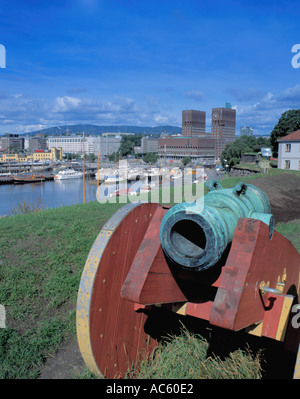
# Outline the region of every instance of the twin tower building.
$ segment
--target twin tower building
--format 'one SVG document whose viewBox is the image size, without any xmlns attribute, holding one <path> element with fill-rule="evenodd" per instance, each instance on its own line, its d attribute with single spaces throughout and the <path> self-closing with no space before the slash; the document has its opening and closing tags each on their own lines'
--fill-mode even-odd
<svg viewBox="0 0 300 399">
<path fill-rule="evenodd" d="M 227 143 L 235 141 L 236 121 L 236 110 L 231 108 L 231 104 L 227 103 L 225 107 L 217 108 L 212 108 L 211 125 L 211 132 L 206 132 L 206 112 L 195 110 L 182 110 L 182 135 L 175 137 L 170 136 L 159 139 L 158 145 L 159 155 L 168 159 L 178 160 L 186 156 L 190 156 L 191 160 L 204 162 L 218 160 Z"/>
</svg>

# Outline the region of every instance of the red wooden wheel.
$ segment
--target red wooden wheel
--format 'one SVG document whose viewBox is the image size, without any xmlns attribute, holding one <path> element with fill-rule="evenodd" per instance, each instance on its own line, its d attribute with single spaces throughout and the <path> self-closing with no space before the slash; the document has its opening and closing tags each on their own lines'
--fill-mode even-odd
<svg viewBox="0 0 300 399">
<path fill-rule="evenodd" d="M 153 203 L 132 204 L 130 203 L 119 209 L 103 227 L 90 250 L 82 275 L 78 293 L 76 319 L 78 344 L 84 360 L 88 368 L 97 376 L 109 378 L 122 378 L 128 369 L 134 365 L 140 353 L 144 350 L 152 348 L 158 343 L 143 331 L 146 318 L 144 312 L 135 312 L 135 304 L 122 298 L 120 294 L 121 288 L 153 215 L 159 204 Z"/>
</svg>

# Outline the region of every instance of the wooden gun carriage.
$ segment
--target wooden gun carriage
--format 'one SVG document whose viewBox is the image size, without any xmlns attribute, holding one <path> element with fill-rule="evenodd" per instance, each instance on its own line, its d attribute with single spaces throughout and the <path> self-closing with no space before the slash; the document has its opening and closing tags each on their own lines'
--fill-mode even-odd
<svg viewBox="0 0 300 399">
<path fill-rule="evenodd" d="M 206 321 L 209 325 L 236 332 L 244 330 L 250 334 L 284 342 L 287 351 L 296 352 L 295 378 L 300 378 L 300 355 L 299 351 L 300 321 L 297 317 L 300 286 L 300 255 L 290 241 L 274 230 L 274 220 L 268 199 L 262 191 L 254 186 L 241 183 L 230 189 L 223 189 L 219 182 L 214 181 L 210 183 L 210 190 L 202 202 L 177 204 L 170 208 L 156 203 L 130 203 L 120 208 L 102 228 L 90 251 L 83 271 L 78 294 L 76 321 L 79 347 L 86 365 L 95 375 L 108 378 L 123 378 L 127 370 L 137 364 L 140 354 L 153 349 L 157 344 L 157 338 L 147 330 L 147 323 L 152 313 L 159 307 L 182 316 L 188 316 Z"/>
</svg>

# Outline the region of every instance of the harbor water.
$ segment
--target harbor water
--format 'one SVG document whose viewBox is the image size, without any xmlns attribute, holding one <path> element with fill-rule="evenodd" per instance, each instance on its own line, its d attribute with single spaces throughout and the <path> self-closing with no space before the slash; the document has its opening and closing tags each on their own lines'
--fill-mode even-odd
<svg viewBox="0 0 300 399">
<path fill-rule="evenodd" d="M 24 203 L 32 208 L 38 207 L 43 209 L 56 208 L 64 206 L 79 204 L 83 203 L 83 178 L 75 178 L 77 179 L 57 180 L 45 181 L 32 183 L 20 184 L 4 184 L 0 185 L 0 217 L 12 215 L 14 210 Z M 97 181 L 85 178 L 85 202 L 96 201 L 101 199 L 101 194 L 97 196 Z M 102 185 L 100 192 L 107 198 L 112 193 L 123 186 L 113 184 L 106 186 L 104 190 Z M 127 183 L 127 188 L 131 187 L 135 190 L 138 190 L 138 187 L 143 185 L 143 182 L 132 181 Z M 215 175 L 215 171 L 211 174 Z M 216 176 L 209 176 L 210 178 Z"/>
<path fill-rule="evenodd" d="M 34 208 L 37 206 L 44 209 L 55 208 L 62 206 L 78 204 L 83 202 L 83 179 L 79 179 L 59 180 L 40 182 L 36 183 L 16 184 L 8 184 L 0 185 L 0 216 L 11 215 L 13 210 L 15 209 L 24 202 Z M 96 197 L 97 185 L 91 185 L 87 179 L 85 181 L 85 202 L 96 201 Z"/>
</svg>

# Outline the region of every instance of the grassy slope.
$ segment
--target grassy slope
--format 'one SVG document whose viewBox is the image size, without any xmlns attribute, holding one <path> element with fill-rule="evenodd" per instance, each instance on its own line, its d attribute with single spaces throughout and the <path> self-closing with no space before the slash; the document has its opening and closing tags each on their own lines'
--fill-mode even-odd
<svg viewBox="0 0 300 399">
<path fill-rule="evenodd" d="M 85 204 L 42 211 L 36 214 L 18 215 L 0 220 L 1 235 L 0 246 L 0 304 L 5 305 L 7 317 L 6 324 L 8 329 L 0 329 L 0 378 L 33 378 L 37 376 L 41 365 L 48 353 L 56 349 L 59 344 L 70 334 L 75 334 L 75 308 L 77 292 L 83 267 L 89 251 L 101 227 L 120 205 L 101 205 L 96 202 Z"/>
<path fill-rule="evenodd" d="M 1 236 L 0 241 L 0 304 L 5 305 L 7 316 L 7 329 L 0 329 L 0 378 L 36 378 L 43 363 L 48 356 L 59 347 L 62 341 L 75 334 L 75 312 L 77 292 L 79 286 L 81 274 L 89 251 L 102 226 L 122 204 L 110 204 L 102 205 L 96 202 L 42 211 L 35 214 L 19 215 L 0 219 Z M 278 226 L 279 231 L 292 240 L 300 253 L 299 230 L 300 224 L 296 222 Z M 241 180 L 237 178 L 222 180 L 223 187 L 229 187 Z"/>
</svg>

